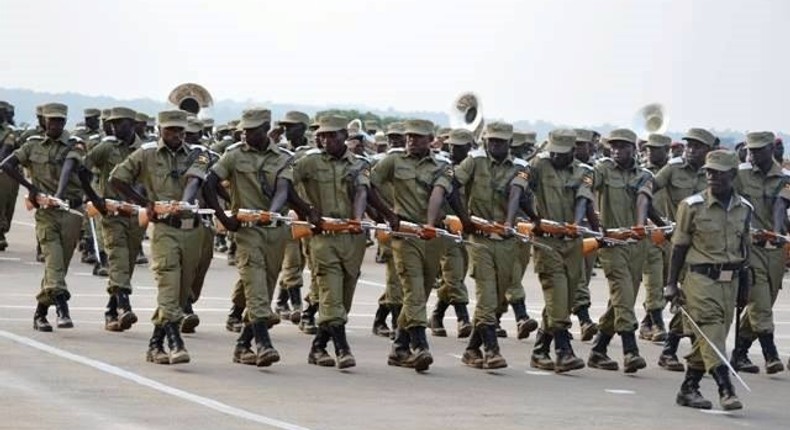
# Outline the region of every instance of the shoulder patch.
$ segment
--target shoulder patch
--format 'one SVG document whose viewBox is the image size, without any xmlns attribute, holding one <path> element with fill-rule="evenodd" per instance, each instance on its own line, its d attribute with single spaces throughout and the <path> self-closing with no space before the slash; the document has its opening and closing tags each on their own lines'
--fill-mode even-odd
<svg viewBox="0 0 790 430">
<path fill-rule="evenodd" d="M 739 196 L 741 202 L 747 206 L 753 211 L 754 209 L 753 205 L 745 198 L 741 196 Z"/>
<path fill-rule="evenodd" d="M 374 161 L 379 161 L 384 158 L 387 154 L 386 152 L 382 153 L 377 153 L 371 156 L 371 160 Z"/>
<path fill-rule="evenodd" d="M 149 143 L 142 144 L 140 148 L 144 150 L 148 150 L 155 149 L 157 148 L 158 144 L 157 142 L 149 142 Z"/>
<path fill-rule="evenodd" d="M 703 193 L 699 193 L 688 197 L 687 198 L 683 200 L 690 206 L 704 202 L 704 198 L 702 194 Z"/>
<path fill-rule="evenodd" d="M 514 158 L 513 161 L 514 165 L 516 165 L 522 167 L 528 167 L 528 163 L 524 160 L 520 158 Z"/>
<path fill-rule="evenodd" d="M 397 153 L 401 153 L 405 152 L 405 148 L 401 147 L 393 147 L 395 148 L 390 148 L 386 153 L 386 154 Z"/>
<path fill-rule="evenodd" d="M 743 162 L 745 163 L 740 163 L 738 167 L 738 170 L 748 170 L 752 169 L 752 164 L 749 162 Z"/>
<path fill-rule="evenodd" d="M 683 164 L 684 161 L 682 157 L 672 157 L 674 158 L 670 158 L 667 163 L 669 165 L 674 165 Z"/>
<path fill-rule="evenodd" d="M 479 148 L 469 152 L 469 156 L 470 156 L 474 158 L 484 158 L 487 156 L 485 150 L 481 148 Z"/>
</svg>

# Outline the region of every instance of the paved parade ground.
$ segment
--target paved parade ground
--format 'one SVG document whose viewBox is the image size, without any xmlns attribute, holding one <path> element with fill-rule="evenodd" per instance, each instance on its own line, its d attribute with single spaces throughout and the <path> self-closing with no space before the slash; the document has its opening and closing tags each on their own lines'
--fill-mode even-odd
<svg viewBox="0 0 790 430">
<path fill-rule="evenodd" d="M 714 382 L 707 376 L 702 383 L 702 393 L 714 403 L 714 410 L 704 412 L 675 406 L 674 399 L 684 374 L 665 371 L 656 365 L 661 346 L 639 341 L 640 351 L 648 361 L 648 368 L 634 375 L 586 369 L 561 376 L 529 368 L 529 356 L 535 337 L 518 342 L 512 312 L 503 319 L 511 337 L 501 340 L 502 352 L 510 367 L 494 372 L 466 368 L 460 361 L 466 342 L 456 338 L 454 316 L 450 309 L 445 322 L 450 338 L 429 337 L 435 363 L 425 375 L 385 364 L 390 342 L 370 333 L 377 298 L 383 290 L 384 265 L 374 263 L 374 247 L 368 250 L 350 319 L 348 336 L 358 366 L 347 371 L 308 365 L 306 359 L 311 339 L 288 321 L 271 330 L 274 344 L 283 360 L 268 369 L 231 363 L 231 355 L 237 334 L 224 330 L 231 288 L 237 277 L 236 268 L 228 266 L 224 254 L 216 255 L 199 302 L 194 306 L 202 321 L 195 334 L 183 336 L 193 362 L 185 365 L 165 366 L 144 362 L 152 327 L 149 320 L 155 305 L 156 290 L 151 270 L 139 265 L 134 277 L 132 303 L 141 321 L 128 332 L 112 333 L 103 330 L 103 312 L 107 299 L 105 279 L 91 276 L 91 266 L 81 264 L 75 254 L 68 277 L 75 329 L 41 333 L 32 330 L 32 318 L 43 267 L 34 261 L 35 243 L 32 214 L 24 210 L 20 202 L 9 238 L 10 247 L 0 257 L 0 429 L 255 429 L 480 429 L 574 428 L 595 429 L 784 429 L 790 421 L 790 371 L 775 376 L 743 375 L 753 392 L 749 393 L 733 380 L 745 409 L 732 414 L 720 411 Z M 775 308 L 777 345 L 784 363 L 790 354 L 790 297 L 783 291 Z M 542 303 L 539 285 L 531 267 L 524 281 L 530 315 L 538 317 Z M 592 284 L 593 318 L 603 312 L 608 294 L 602 272 L 598 270 Z M 620 343 L 616 337 L 609 351 L 614 360 L 622 361 Z M 576 354 L 586 359 L 590 346 L 574 340 Z M 752 360 L 762 367 L 764 363 L 756 342 L 751 351 Z M 688 341 L 683 340 L 680 353 L 688 352 Z M 474 282 L 467 278 L 471 298 Z M 54 326 L 54 306 L 48 315 Z M 577 324 L 572 331 L 579 338 Z"/>
</svg>

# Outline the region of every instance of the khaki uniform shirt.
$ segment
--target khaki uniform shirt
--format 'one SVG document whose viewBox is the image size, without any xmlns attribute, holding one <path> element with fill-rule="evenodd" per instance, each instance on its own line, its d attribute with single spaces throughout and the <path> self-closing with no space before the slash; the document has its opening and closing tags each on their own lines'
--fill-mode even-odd
<svg viewBox="0 0 790 430">
<path fill-rule="evenodd" d="M 672 221 L 676 221 L 676 213 L 680 204 L 685 198 L 698 193 L 706 189 L 707 183 L 704 169 L 695 169 L 681 158 L 677 157 L 669 160 L 667 164 L 659 170 L 655 177 L 654 186 L 654 193 L 658 190 L 666 190 L 665 198 L 663 199 L 664 207 L 660 207 L 656 200 L 652 203 L 660 213 Z"/>
<path fill-rule="evenodd" d="M 608 229 L 634 226 L 637 221 L 636 201 L 639 194 L 644 194 L 652 199 L 653 176 L 650 172 L 640 167 L 636 163 L 629 169 L 620 168 L 612 159 L 604 158 L 594 168 L 595 172 L 592 190 L 597 191 L 600 207 L 602 228 Z"/>
<path fill-rule="evenodd" d="M 541 217 L 552 221 L 573 223 L 575 219 L 575 206 L 578 198 L 584 198 L 593 201 L 594 197 L 592 190 L 592 186 L 594 182 L 594 171 L 592 167 L 575 159 L 566 169 L 557 169 L 551 164 L 548 153 L 544 152 L 532 159 L 529 174 L 529 183 L 534 193 L 537 212 Z"/>
<path fill-rule="evenodd" d="M 56 140 L 46 136 L 35 136 L 28 139 L 14 154 L 21 165 L 29 170 L 32 183 L 42 192 L 53 196 L 57 192 L 62 168 L 67 159 L 77 160 L 78 164 L 82 162 L 85 152 L 84 144 L 77 142 L 69 142 L 69 134 L 65 132 Z M 71 201 L 82 200 L 83 194 L 75 168 L 62 198 Z"/>
<path fill-rule="evenodd" d="M 394 195 L 394 210 L 403 220 L 423 224 L 427 223 L 427 212 L 429 199 L 434 187 L 439 186 L 445 189 L 448 193 L 452 191 L 452 183 L 453 169 L 449 160 L 437 157 L 433 152 L 422 158 L 418 158 L 404 151 L 389 154 L 377 163 L 371 174 L 371 182 L 378 190 L 382 190 L 388 185 L 392 186 Z"/>
<path fill-rule="evenodd" d="M 7 146 L 13 149 L 17 149 L 17 142 L 16 135 L 12 129 L 6 124 L 0 122 L 0 146 L 6 147 Z"/>
<path fill-rule="evenodd" d="M 488 155 L 484 149 L 476 149 L 455 168 L 454 174 L 457 181 L 463 186 L 468 185 L 467 206 L 470 214 L 495 222 L 504 223 L 507 217 L 507 209 L 511 187 L 515 186 L 524 191 L 529 187 L 526 163 L 519 159 L 517 164 L 513 158 L 509 156 L 499 163 Z"/>
<path fill-rule="evenodd" d="M 222 154 L 227 150 L 227 148 L 240 142 L 235 142 L 232 138 L 228 137 L 229 138 L 224 138 L 210 146 L 211 151 L 213 151 L 217 153 Z"/>
<path fill-rule="evenodd" d="M 652 205 L 662 218 L 668 218 L 667 211 L 669 207 L 669 201 L 668 190 L 665 188 L 661 188 L 654 184 Z M 644 167 L 646 169 L 651 172 L 654 176 L 657 175 L 663 166 L 657 166 L 647 162 Z"/>
<path fill-rule="evenodd" d="M 120 194 L 107 184 L 109 183 L 110 174 L 115 167 L 123 161 L 133 152 L 142 146 L 142 142 L 135 134 L 135 139 L 131 145 L 127 145 L 116 138 L 112 136 L 105 137 L 100 144 L 89 151 L 85 158 L 85 166 L 89 169 L 97 173 L 96 181 L 98 188 L 97 190 L 100 195 L 106 198 L 122 200 Z"/>
<path fill-rule="evenodd" d="M 275 145 L 269 144 L 265 150 L 258 150 L 244 143 L 239 143 L 228 148 L 225 152 L 211 169 L 221 180 L 230 180 L 231 210 L 235 212 L 239 209 L 249 209 L 268 210 L 276 190 L 276 184 L 280 177 L 292 182 L 293 178 L 291 167 L 292 159 L 291 154 L 279 148 Z"/>
<path fill-rule="evenodd" d="M 774 161 L 769 171 L 764 173 L 758 167 L 748 163 L 742 163 L 739 167 L 735 183 L 735 188 L 738 193 L 749 201 L 754 209 L 752 223 L 754 228 L 774 230 L 773 215 L 773 206 L 777 198 L 783 198 L 790 201 L 790 178 L 784 175 L 781 165 Z"/>
<path fill-rule="evenodd" d="M 725 204 L 712 196 L 709 191 L 705 190 L 682 201 L 677 211 L 677 224 L 673 234 L 672 241 L 673 245 L 690 246 L 686 259 L 687 264 L 711 264 L 738 263 L 744 261 L 744 250 L 750 243 L 749 225 L 752 209 L 748 201 L 734 192 L 729 202 Z"/>
<path fill-rule="evenodd" d="M 305 152 L 303 156 L 294 163 L 293 170 L 293 180 L 297 190 L 303 199 L 317 208 L 323 216 L 348 219 L 354 216 L 353 202 L 357 187 L 362 186 L 366 187 L 370 186 L 369 177 L 369 166 L 363 158 L 355 155 L 348 150 L 339 158 L 335 158 L 322 150 L 315 148 Z"/>
</svg>

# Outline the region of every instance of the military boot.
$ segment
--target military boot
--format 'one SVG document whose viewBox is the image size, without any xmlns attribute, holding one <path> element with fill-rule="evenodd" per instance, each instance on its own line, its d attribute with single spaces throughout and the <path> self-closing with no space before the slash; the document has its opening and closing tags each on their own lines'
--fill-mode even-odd
<svg viewBox="0 0 790 430">
<path fill-rule="evenodd" d="M 61 294 L 57 295 L 54 299 L 56 310 L 57 317 L 56 324 L 58 328 L 73 328 L 74 325 L 70 317 L 67 295 L 65 292 Z"/>
<path fill-rule="evenodd" d="M 236 332 L 242 331 L 243 322 L 242 319 L 242 315 L 245 308 L 234 305 L 232 305 L 230 312 L 227 317 L 226 323 L 225 327 L 227 331 Z"/>
<path fill-rule="evenodd" d="M 49 306 L 39 302 L 35 311 L 34 316 L 33 326 L 34 330 L 44 332 L 50 332 L 54 331 L 47 319 L 47 315 Z"/>
<path fill-rule="evenodd" d="M 765 362 L 766 373 L 770 375 L 784 371 L 784 365 L 780 359 L 774 340 L 774 333 L 766 333 L 758 336 Z"/>
<path fill-rule="evenodd" d="M 445 313 L 449 306 L 449 303 L 441 300 L 439 300 L 436 305 L 431 315 L 430 322 L 429 321 L 432 335 L 438 337 L 446 337 L 447 333 L 445 328 L 443 325 L 443 320 Z"/>
<path fill-rule="evenodd" d="M 222 234 L 217 234 L 215 238 L 215 245 L 214 247 L 217 252 L 223 253 L 228 251 L 228 248 L 226 239 L 226 235 Z"/>
<path fill-rule="evenodd" d="M 530 357 L 530 367 L 548 371 L 555 371 L 555 364 L 550 355 L 550 346 L 553 339 L 553 335 L 541 329 L 537 332 L 535 344 Z"/>
<path fill-rule="evenodd" d="M 593 343 L 593 347 L 588 358 L 587 364 L 590 368 L 594 368 L 604 370 L 610 370 L 615 371 L 619 369 L 618 363 L 609 357 L 607 353 L 608 346 L 613 336 L 599 331 Z"/>
<path fill-rule="evenodd" d="M 130 329 L 132 325 L 136 323 L 138 319 L 136 315 L 132 310 L 128 293 L 124 291 L 120 291 L 114 295 L 117 297 L 118 311 L 118 319 L 121 330 L 126 330 Z"/>
<path fill-rule="evenodd" d="M 429 345 L 426 336 L 426 327 L 417 326 L 409 329 L 409 334 L 411 338 L 412 352 L 408 360 L 409 366 L 415 369 L 415 371 L 420 372 L 426 371 L 433 362 L 432 356 L 429 350 Z"/>
<path fill-rule="evenodd" d="M 529 337 L 532 332 L 538 329 L 538 322 L 527 314 L 525 302 L 522 300 L 517 302 L 511 303 L 511 307 L 513 308 L 514 314 L 517 324 L 517 339 L 525 339 Z"/>
<path fill-rule="evenodd" d="M 575 356 L 570 340 L 570 333 L 566 330 L 562 329 L 558 329 L 555 332 L 554 342 L 555 340 L 556 361 L 554 367 L 554 371 L 558 373 L 562 373 L 574 370 L 584 369 L 585 365 L 584 360 Z"/>
<path fill-rule="evenodd" d="M 303 309 L 301 294 L 301 288 L 295 287 L 287 290 L 292 308 L 292 311 L 290 315 L 290 320 L 293 324 L 298 325 L 301 319 L 302 307 Z"/>
<path fill-rule="evenodd" d="M 197 314 L 194 313 L 192 305 L 192 300 L 188 298 L 187 304 L 185 305 L 183 310 L 184 316 L 181 323 L 180 329 L 182 333 L 186 333 L 188 334 L 195 333 L 195 329 L 200 323 L 200 319 Z"/>
<path fill-rule="evenodd" d="M 288 303 L 289 297 L 288 290 L 280 287 L 277 298 L 275 308 L 275 312 L 279 315 L 281 319 L 286 320 L 290 319 L 291 310 Z"/>
<path fill-rule="evenodd" d="M 315 321 L 315 314 L 318 312 L 319 306 L 317 303 L 309 303 L 308 301 L 308 305 L 303 312 L 300 321 L 299 325 L 299 329 L 304 333 L 309 335 L 313 335 L 318 332 Z"/>
<path fill-rule="evenodd" d="M 237 246 L 235 240 L 231 241 L 230 242 L 230 243 L 227 255 L 227 264 L 231 266 L 235 266 L 236 264 L 236 254 Z"/>
<path fill-rule="evenodd" d="M 327 344 L 330 338 L 330 333 L 328 329 L 324 324 L 316 329 L 316 333 L 312 343 L 310 351 L 308 355 L 308 363 L 311 364 L 323 367 L 335 367 L 335 360 L 330 356 L 326 350 Z"/>
<path fill-rule="evenodd" d="M 386 337 L 390 336 L 391 332 L 388 326 L 387 327 L 386 319 L 389 314 L 390 310 L 389 306 L 385 304 L 379 304 L 379 305 L 375 314 L 374 319 L 372 330 L 372 333 L 377 336 Z"/>
<path fill-rule="evenodd" d="M 267 326 L 266 321 L 258 321 L 251 324 L 251 326 L 255 343 L 256 357 L 256 365 L 259 367 L 267 367 L 280 360 L 280 355 L 272 345 Z"/>
<path fill-rule="evenodd" d="M 180 335 L 180 330 L 176 323 L 171 322 L 167 322 L 164 326 L 165 335 L 167 339 L 170 351 L 169 356 L 169 364 L 175 364 L 190 363 L 190 357 L 185 347 L 183 340 Z"/>
<path fill-rule="evenodd" d="M 694 369 L 690 367 L 685 373 L 685 378 L 676 397 L 676 403 L 681 406 L 691 407 L 697 409 L 712 409 L 712 403 L 703 397 L 699 390 L 699 383 L 704 375 L 704 371 L 699 369 Z"/>
<path fill-rule="evenodd" d="M 651 341 L 653 334 L 653 324 L 649 311 L 643 318 L 640 323 L 639 330 L 639 339 Z"/>
<path fill-rule="evenodd" d="M 94 264 L 92 275 L 100 277 L 109 277 L 109 270 L 107 254 L 103 251 L 99 252 L 99 257 Z"/>
<path fill-rule="evenodd" d="M 388 365 L 400 367 L 410 367 L 409 359 L 411 354 L 409 347 L 411 340 L 410 336 L 407 330 L 402 328 L 395 329 L 395 336 L 388 359 Z"/>
<path fill-rule="evenodd" d="M 734 369 L 739 372 L 756 374 L 759 373 L 759 367 L 750 361 L 748 354 L 748 351 L 754 341 L 741 336 L 735 339 L 735 347 L 733 350 L 730 362 Z"/>
<path fill-rule="evenodd" d="M 146 361 L 158 364 L 170 364 L 170 358 L 164 349 L 165 328 L 159 325 L 154 325 L 153 333 L 149 341 L 149 348 L 146 354 Z"/>
<path fill-rule="evenodd" d="M 399 318 L 402 308 L 402 304 L 396 304 L 394 305 L 390 305 L 390 308 L 392 316 L 392 327 L 390 331 L 390 339 L 394 340 L 396 336 L 396 331 L 398 327 L 398 322 Z"/>
<path fill-rule="evenodd" d="M 113 332 L 119 332 L 123 331 L 120 324 L 118 316 L 118 302 L 116 294 L 112 294 L 109 298 L 106 308 L 105 315 L 105 330 Z"/>
<path fill-rule="evenodd" d="M 586 306 L 579 308 L 576 313 L 578 319 L 580 324 L 581 334 L 581 340 L 586 342 L 592 340 L 598 332 L 598 327 L 596 323 L 592 321 L 589 315 L 589 308 Z"/>
<path fill-rule="evenodd" d="M 0 251 L 4 251 L 7 249 L 8 245 L 5 235 L 3 232 L 0 232 Z"/>
<path fill-rule="evenodd" d="M 478 329 L 483 340 L 484 348 L 484 354 L 483 369 L 498 369 L 507 367 L 507 363 L 500 353 L 500 351 L 496 335 L 495 328 L 493 325 L 479 325 Z"/>
<path fill-rule="evenodd" d="M 149 263 L 149 261 L 144 252 L 142 248 L 140 248 L 140 250 L 136 258 L 135 264 L 138 265 L 145 265 Z"/>
<path fill-rule="evenodd" d="M 472 326 L 470 322 L 470 318 L 468 313 L 466 304 L 453 304 L 457 320 L 457 338 L 466 338 L 470 336 L 472 332 Z"/>
<path fill-rule="evenodd" d="M 648 339 L 654 343 L 662 344 L 666 340 L 667 332 L 665 324 L 663 318 L 663 309 L 659 308 L 650 311 L 650 316 L 653 326 L 651 339 Z"/>
<path fill-rule="evenodd" d="M 681 337 L 679 334 L 670 331 L 667 334 L 661 354 L 658 361 L 658 365 L 663 368 L 670 371 L 684 371 L 685 367 L 679 360 L 676 354 Z"/>
<path fill-rule="evenodd" d="M 251 348 L 253 336 L 252 325 L 244 325 L 244 326 L 236 342 L 233 354 L 233 362 L 250 365 L 257 365 L 257 355 Z"/>
<path fill-rule="evenodd" d="M 710 373 L 717 384 L 720 397 L 720 404 L 724 410 L 738 410 L 744 407 L 735 393 L 734 388 L 730 379 L 729 370 L 726 365 L 720 365 L 712 369 Z"/>
<path fill-rule="evenodd" d="M 498 338 L 507 338 L 507 331 L 501 327 L 501 319 L 502 313 L 497 312 L 496 315 L 496 320 L 497 322 L 495 327 L 495 331 Z"/>
<path fill-rule="evenodd" d="M 335 347 L 337 362 L 337 367 L 340 369 L 344 369 L 356 366 L 356 362 L 354 357 L 351 352 L 346 335 L 345 325 L 341 324 L 331 325 L 328 328 Z"/>
<path fill-rule="evenodd" d="M 484 361 L 484 357 L 480 349 L 483 342 L 478 328 L 474 328 L 470 336 L 468 344 L 462 356 L 462 363 L 470 367 L 481 369 L 483 368 Z"/>
<path fill-rule="evenodd" d="M 646 367 L 646 362 L 644 358 L 640 356 L 637 344 L 635 332 L 632 331 L 628 332 L 623 332 L 619 333 L 622 341 L 624 358 L 624 373 L 634 373 L 637 371 Z"/>
</svg>

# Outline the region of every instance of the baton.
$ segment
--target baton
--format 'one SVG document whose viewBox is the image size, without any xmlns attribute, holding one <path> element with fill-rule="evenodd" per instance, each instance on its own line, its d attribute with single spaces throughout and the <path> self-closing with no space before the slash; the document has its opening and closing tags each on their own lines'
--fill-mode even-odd
<svg viewBox="0 0 790 430">
<path fill-rule="evenodd" d="M 100 263 L 101 265 L 100 258 L 100 252 L 97 237 L 96 229 L 94 221 L 94 218 L 89 218 L 89 224 L 91 229 L 92 239 L 95 254 L 96 258 Z"/>
</svg>

